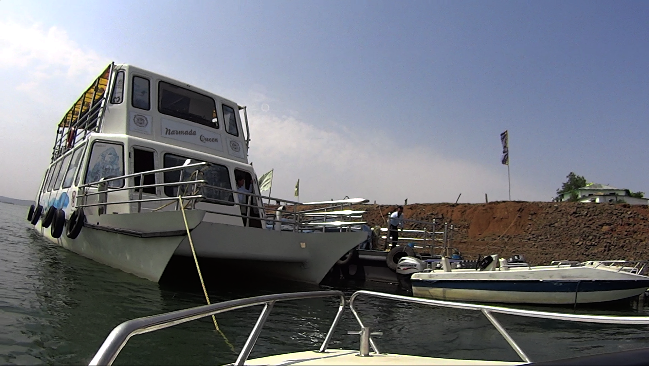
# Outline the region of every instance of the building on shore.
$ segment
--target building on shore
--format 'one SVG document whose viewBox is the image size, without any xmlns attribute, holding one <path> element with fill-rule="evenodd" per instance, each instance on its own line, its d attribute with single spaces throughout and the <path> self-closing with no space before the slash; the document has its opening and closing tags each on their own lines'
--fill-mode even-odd
<svg viewBox="0 0 649 366">
<path fill-rule="evenodd" d="M 568 192 L 562 194 L 561 201 L 569 201 L 574 192 L 577 196 L 579 202 L 608 203 L 627 203 L 633 205 L 649 205 L 649 198 L 637 197 L 632 196 L 631 191 L 627 189 L 622 189 L 607 185 L 596 183 L 589 183 L 584 187 Z"/>
</svg>

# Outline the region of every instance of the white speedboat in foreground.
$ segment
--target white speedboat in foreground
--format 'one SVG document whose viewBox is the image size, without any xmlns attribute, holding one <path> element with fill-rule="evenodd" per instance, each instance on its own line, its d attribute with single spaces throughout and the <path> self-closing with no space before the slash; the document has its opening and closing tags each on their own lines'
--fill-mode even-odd
<svg viewBox="0 0 649 366">
<path fill-rule="evenodd" d="M 53 242 L 88 258 L 153 281 L 159 281 L 173 256 L 192 263 L 209 259 L 211 268 L 240 272 L 257 270 L 268 276 L 318 284 L 340 257 L 367 239 L 366 233 L 351 230 L 358 222 L 346 220 L 312 224 L 295 210 L 297 202 L 261 196 L 257 176 L 248 158 L 250 136 L 245 108 L 232 101 L 182 82 L 130 65 L 110 64 L 55 125 L 56 131 L 51 160 L 27 217 L 37 232 Z M 348 199 L 345 203 L 364 203 L 365 199 Z M 275 206 L 264 205 L 263 200 L 276 202 Z M 337 208 L 342 204 L 329 203 Z M 288 224 L 289 231 L 281 229 Z"/>
<path fill-rule="evenodd" d="M 623 265 L 617 261 L 612 265 L 606 265 L 607 261 L 594 261 L 577 264 L 561 264 L 546 266 L 520 266 L 510 267 L 504 259 L 499 259 L 497 255 L 486 257 L 478 263 L 478 269 L 455 269 L 446 258 L 442 258 L 442 269 L 426 269 L 425 264 L 419 264 L 416 258 L 403 258 L 400 263 L 402 273 L 413 272 L 410 279 L 414 296 L 443 300 L 500 303 L 516 303 L 562 305 L 606 302 L 625 299 L 643 294 L 649 287 L 649 277 L 639 274 L 644 272 L 643 261 L 635 266 Z"/>
<path fill-rule="evenodd" d="M 278 294 L 235 300 L 126 321 L 115 328 L 108 336 L 91 361 L 89 365 L 111 365 L 130 338 L 134 336 L 170 327 L 212 315 L 255 306 L 264 306 L 234 364 L 238 365 L 457 365 L 528 365 L 533 364 L 544 365 L 591 365 L 595 364 L 608 365 L 632 365 L 649 364 L 649 348 L 599 355 L 583 356 L 582 352 L 574 358 L 535 363 L 507 331 L 502 323 L 497 319 L 497 315 L 506 314 L 521 317 L 587 323 L 590 332 L 595 331 L 595 324 L 649 325 L 649 317 L 623 317 L 565 314 L 506 308 L 417 298 L 367 291 L 362 290 L 353 294 L 347 302 L 342 291 L 324 291 Z M 519 361 L 472 359 L 468 358 L 445 358 L 386 353 L 380 351 L 379 342 L 372 337 L 379 335 L 367 327 L 355 305 L 358 297 L 366 297 L 387 299 L 402 302 L 394 306 L 409 306 L 404 303 L 411 303 L 438 308 L 450 308 L 481 312 L 497 330 L 520 358 Z M 278 302 L 293 300 L 322 298 L 333 297 L 339 299 L 338 311 L 321 345 L 317 349 L 274 355 L 253 359 L 248 358 L 274 305 Z M 345 311 L 348 306 L 358 325 L 359 345 L 358 350 L 328 349 L 329 345 Z M 544 360 L 553 359 L 553 350 L 547 346 L 544 352 Z M 430 343 L 438 340 L 436 331 L 433 327 L 430 331 Z M 374 321 L 389 327 L 391 323 L 370 317 L 367 321 Z M 210 363 L 218 364 L 224 361 L 214 360 Z M 484 351 L 486 343 L 478 345 Z M 468 355 L 473 350 L 463 348 Z M 437 309 L 430 309 L 433 315 Z M 580 350 L 587 345 L 581 344 Z M 606 333 L 602 332 L 602 337 L 606 337 Z M 285 344 L 288 339 L 281 339 Z"/>
</svg>

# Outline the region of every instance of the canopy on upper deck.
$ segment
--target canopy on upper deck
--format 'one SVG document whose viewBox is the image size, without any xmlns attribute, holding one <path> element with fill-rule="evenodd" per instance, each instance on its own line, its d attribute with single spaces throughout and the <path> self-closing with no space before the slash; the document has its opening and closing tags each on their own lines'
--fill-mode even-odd
<svg viewBox="0 0 649 366">
<path fill-rule="evenodd" d="M 110 64 L 81 96 L 64 116 L 58 126 L 61 128 L 70 126 L 74 120 L 87 113 L 91 106 L 92 106 L 103 97 L 107 89 L 112 64 Z"/>
</svg>

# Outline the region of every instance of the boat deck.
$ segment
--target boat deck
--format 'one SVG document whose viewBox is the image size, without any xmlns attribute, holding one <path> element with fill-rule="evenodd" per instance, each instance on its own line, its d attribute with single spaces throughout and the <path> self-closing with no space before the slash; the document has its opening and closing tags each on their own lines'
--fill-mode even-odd
<svg viewBox="0 0 649 366">
<path fill-rule="evenodd" d="M 384 353 L 361 357 L 358 350 L 328 350 L 324 352 L 309 351 L 290 353 L 246 360 L 246 365 L 520 365 L 525 363 L 518 362 L 451 359 L 393 354 Z"/>
</svg>

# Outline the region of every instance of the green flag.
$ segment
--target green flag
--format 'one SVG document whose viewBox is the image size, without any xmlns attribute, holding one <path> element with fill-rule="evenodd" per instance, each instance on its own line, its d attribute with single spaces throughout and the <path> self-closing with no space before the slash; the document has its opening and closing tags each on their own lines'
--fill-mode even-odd
<svg viewBox="0 0 649 366">
<path fill-rule="evenodd" d="M 270 189 L 272 185 L 273 173 L 273 169 L 270 170 L 270 171 L 262 175 L 259 180 L 259 188 L 260 192 L 265 191 Z"/>
<path fill-rule="evenodd" d="M 298 179 L 296 184 L 295 187 L 294 196 L 298 197 L 299 195 L 299 179 Z"/>
</svg>

